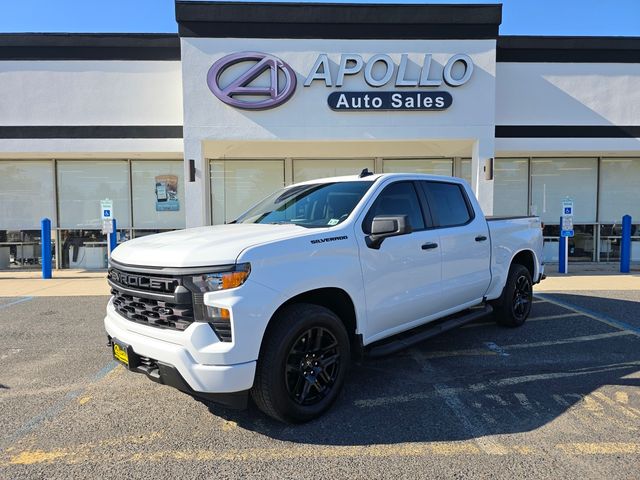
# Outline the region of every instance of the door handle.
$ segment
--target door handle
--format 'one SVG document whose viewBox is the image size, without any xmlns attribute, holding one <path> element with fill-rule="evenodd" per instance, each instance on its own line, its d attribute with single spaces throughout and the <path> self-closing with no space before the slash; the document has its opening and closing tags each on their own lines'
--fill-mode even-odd
<svg viewBox="0 0 640 480">
<path fill-rule="evenodd" d="M 438 247 L 438 244 L 436 243 L 428 242 L 424 244 L 421 247 L 423 250 L 434 249 Z"/>
<path fill-rule="evenodd" d="M 475 237 L 475 241 L 479 242 L 486 241 L 487 239 L 487 237 L 483 235 L 480 235 Z"/>
</svg>

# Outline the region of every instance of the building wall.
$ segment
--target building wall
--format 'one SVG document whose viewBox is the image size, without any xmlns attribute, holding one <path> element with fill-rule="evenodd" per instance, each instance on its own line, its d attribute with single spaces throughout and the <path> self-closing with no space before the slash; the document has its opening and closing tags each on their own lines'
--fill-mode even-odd
<svg viewBox="0 0 640 480">
<path fill-rule="evenodd" d="M 495 102 L 495 40 L 454 41 L 382 40 L 322 40 L 182 38 L 182 53 L 185 112 L 185 137 L 218 140 L 232 139 L 237 141 L 284 140 L 336 141 L 357 140 L 385 140 L 475 138 L 493 129 Z M 337 63 L 342 53 L 357 53 L 365 59 L 376 53 L 387 53 L 398 63 L 402 53 L 408 53 L 413 62 L 421 62 L 425 53 L 434 53 L 434 74 L 441 72 L 443 63 L 453 54 L 466 53 L 474 60 L 475 68 L 472 77 L 464 86 L 450 87 L 445 84 L 438 88 L 430 87 L 422 90 L 447 90 L 454 96 L 453 104 L 447 111 L 419 112 L 333 112 L 327 105 L 328 94 L 342 89 L 326 87 L 322 81 L 315 81 L 309 88 L 302 85 L 320 53 L 328 53 L 334 77 L 338 67 Z M 222 103 L 211 93 L 206 83 L 207 73 L 213 62 L 226 55 L 245 51 L 259 51 L 275 55 L 290 65 L 296 71 L 298 83 L 297 91 L 288 102 L 272 110 L 260 111 L 239 110 Z M 362 74 L 346 77 L 342 90 L 367 91 L 376 90 L 365 83 Z M 398 90 L 393 84 L 394 77 L 390 83 L 378 90 Z M 418 66 L 414 63 L 409 71 L 411 75 L 418 75 Z M 404 87 L 408 92 L 415 87 Z"/>
<path fill-rule="evenodd" d="M 179 61 L 0 61 L 0 125 L 182 125 L 182 105 L 181 70 Z"/>
<path fill-rule="evenodd" d="M 640 125 L 640 64 L 623 63 L 508 63 L 499 62 L 496 67 L 496 125 Z"/>
</svg>

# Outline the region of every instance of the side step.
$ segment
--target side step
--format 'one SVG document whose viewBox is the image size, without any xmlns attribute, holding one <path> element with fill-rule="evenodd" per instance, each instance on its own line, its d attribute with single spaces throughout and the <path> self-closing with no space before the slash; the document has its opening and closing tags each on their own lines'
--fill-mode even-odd
<svg viewBox="0 0 640 480">
<path fill-rule="evenodd" d="M 432 337 L 465 324 L 472 322 L 492 313 L 493 309 L 491 305 L 485 304 L 484 306 L 470 309 L 446 318 L 429 323 L 427 325 L 421 326 L 375 343 L 367 349 L 367 356 L 374 357 L 380 357 L 392 354 L 405 349 Z"/>
</svg>

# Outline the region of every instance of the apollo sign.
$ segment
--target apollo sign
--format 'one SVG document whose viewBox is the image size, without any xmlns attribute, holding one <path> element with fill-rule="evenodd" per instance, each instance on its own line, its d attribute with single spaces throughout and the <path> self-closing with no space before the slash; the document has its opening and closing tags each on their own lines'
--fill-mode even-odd
<svg viewBox="0 0 640 480">
<path fill-rule="evenodd" d="M 447 91 L 430 90 L 444 85 L 454 88 L 464 85 L 471 79 L 474 68 L 473 60 L 466 54 L 454 54 L 442 65 L 435 66 L 431 54 L 425 54 L 421 57 L 418 72 L 409 73 L 410 60 L 408 54 L 401 54 L 398 64 L 388 54 L 375 54 L 366 59 L 358 54 L 344 54 L 340 56 L 337 70 L 332 71 L 329 55 L 323 53 L 318 56 L 305 79 L 303 87 L 310 87 L 321 82 L 328 88 L 337 89 L 329 94 L 327 101 L 329 107 L 335 111 L 352 110 L 416 110 L 420 111 L 444 110 L 453 104 L 453 96 Z M 225 56 L 214 63 L 207 74 L 207 83 L 211 91 L 223 102 L 238 108 L 253 110 L 262 110 L 276 107 L 288 101 L 294 93 L 297 85 L 295 72 L 288 64 L 275 56 L 258 52 L 243 52 Z M 349 78 L 362 75 L 366 84 L 374 89 L 367 91 L 342 91 Z M 235 77 L 222 83 L 222 78 L 232 66 L 235 70 Z M 266 77 L 269 85 L 254 85 L 258 77 Z M 395 91 L 377 90 L 390 85 L 403 88 Z"/>
<path fill-rule="evenodd" d="M 253 110 L 261 110 L 273 108 L 287 101 L 295 91 L 297 83 L 296 74 L 290 66 L 277 57 L 268 54 L 257 52 L 243 52 L 225 56 L 214 63 L 209 70 L 207 76 L 207 83 L 213 94 L 226 104 L 239 108 Z M 222 87 L 219 80 L 225 71 L 234 65 L 251 61 L 252 65 L 228 84 Z M 250 85 L 268 70 L 269 86 L 263 87 Z M 257 100 L 250 100 L 245 97 L 259 98 Z M 283 81 L 279 80 L 283 76 Z"/>
</svg>

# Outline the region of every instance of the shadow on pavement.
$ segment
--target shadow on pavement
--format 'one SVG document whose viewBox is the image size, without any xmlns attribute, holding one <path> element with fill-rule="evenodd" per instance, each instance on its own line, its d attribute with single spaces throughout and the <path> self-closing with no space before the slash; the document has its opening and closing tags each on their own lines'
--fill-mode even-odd
<svg viewBox="0 0 640 480">
<path fill-rule="evenodd" d="M 209 411 L 245 428 L 278 440 L 311 445 L 363 445 L 466 440 L 489 435 L 510 434 L 538 429 L 564 415 L 575 405 L 605 386 L 616 388 L 640 386 L 640 338 L 631 332 L 617 329 L 591 318 L 578 315 L 550 303 L 535 304 L 532 320 L 519 329 L 506 329 L 486 322 L 453 331 L 422 343 L 414 349 L 381 359 L 365 359 L 352 367 L 341 396 L 328 413 L 316 421 L 294 426 L 281 424 L 263 415 L 253 406 L 243 413 L 208 404 Z M 614 395 L 597 392 L 597 399 L 604 411 L 602 416 L 577 421 L 586 432 L 602 421 L 604 426 L 629 424 L 629 411 L 617 404 Z M 639 302 L 601 299 L 594 308 L 638 312 Z M 553 295 L 579 307 L 585 300 L 579 295 Z M 640 408 L 640 393 L 631 399 L 636 409 Z M 489 344 L 502 347 L 496 351 L 485 347 Z M 640 428 L 640 409 L 634 422 Z"/>
</svg>

